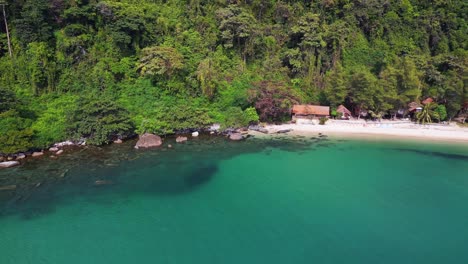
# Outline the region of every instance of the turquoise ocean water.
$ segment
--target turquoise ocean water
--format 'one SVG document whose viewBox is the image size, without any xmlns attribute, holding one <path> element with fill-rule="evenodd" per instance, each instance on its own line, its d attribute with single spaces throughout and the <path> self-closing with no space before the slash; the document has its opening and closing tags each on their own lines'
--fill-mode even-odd
<svg viewBox="0 0 468 264">
<path fill-rule="evenodd" d="M 57 159 L 43 158 L 10 170 L 0 170 L 0 186 L 16 184 L 17 189 L 0 191 L 0 264 L 47 263 L 163 263 L 178 264 L 237 263 L 468 263 L 468 146 L 410 142 L 348 140 L 297 137 L 290 139 L 252 139 L 242 142 L 229 142 L 222 138 L 202 138 L 177 145 L 169 138 L 164 144 L 172 143 L 173 147 L 142 151 L 133 150 L 131 141 L 122 145 L 74 151 Z"/>
</svg>

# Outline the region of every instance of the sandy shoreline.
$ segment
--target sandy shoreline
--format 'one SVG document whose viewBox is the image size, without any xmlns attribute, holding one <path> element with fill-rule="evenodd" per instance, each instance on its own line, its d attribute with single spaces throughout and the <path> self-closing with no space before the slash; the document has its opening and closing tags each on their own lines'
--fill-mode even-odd
<svg viewBox="0 0 468 264">
<path fill-rule="evenodd" d="M 293 130 L 288 135 L 315 136 L 319 133 L 336 137 L 371 139 L 377 140 L 382 139 L 415 140 L 431 141 L 450 142 L 456 142 L 468 144 L 468 128 L 462 128 L 455 125 L 419 125 L 408 122 L 383 122 L 379 123 L 375 122 L 353 121 L 340 121 L 330 120 L 326 125 L 308 124 L 301 123 L 297 124 L 267 125 L 268 134 L 264 134 L 254 131 L 249 132 L 251 135 L 260 136 L 264 135 L 275 134 L 279 131 L 284 130 Z"/>
</svg>

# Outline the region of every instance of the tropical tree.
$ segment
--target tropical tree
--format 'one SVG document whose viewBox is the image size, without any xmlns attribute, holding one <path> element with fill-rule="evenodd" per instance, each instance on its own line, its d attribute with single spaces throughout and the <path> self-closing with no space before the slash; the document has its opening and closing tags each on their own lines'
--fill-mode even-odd
<svg viewBox="0 0 468 264">
<path fill-rule="evenodd" d="M 138 68 L 138 69 L 142 75 L 154 76 L 159 76 L 170 77 L 174 72 L 183 68 L 183 58 L 181 54 L 175 49 L 171 47 L 155 46 L 146 48 L 142 49 L 142 54 Z"/>
<path fill-rule="evenodd" d="M 438 117 L 439 122 L 442 121 L 446 120 L 447 116 L 447 111 L 445 105 L 441 104 L 436 107 L 435 111 L 438 115 L 439 119 Z"/>
</svg>

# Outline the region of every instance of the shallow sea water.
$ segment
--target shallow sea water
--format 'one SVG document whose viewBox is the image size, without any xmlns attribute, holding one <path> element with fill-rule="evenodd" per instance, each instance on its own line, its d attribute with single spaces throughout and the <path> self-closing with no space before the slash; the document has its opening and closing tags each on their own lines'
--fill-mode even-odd
<svg viewBox="0 0 468 264">
<path fill-rule="evenodd" d="M 17 189 L 0 191 L 0 264 L 42 263 L 172 263 L 176 264 L 201 263 L 468 263 L 468 146 L 413 142 L 347 140 L 322 137 L 307 138 L 303 137 L 266 139 L 251 139 L 241 142 L 230 142 L 222 138 L 202 137 L 183 144 L 175 144 L 173 137 L 164 141 L 174 147 L 149 150 L 133 150 L 132 142 L 100 148 L 80 149 L 53 160 L 46 156 L 10 170 L 0 170 L 0 186 L 16 184 Z"/>
</svg>

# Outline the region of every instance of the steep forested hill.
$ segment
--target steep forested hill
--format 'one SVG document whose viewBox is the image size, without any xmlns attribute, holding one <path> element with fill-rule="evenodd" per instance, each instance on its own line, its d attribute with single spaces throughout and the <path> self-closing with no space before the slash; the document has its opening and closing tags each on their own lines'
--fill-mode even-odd
<svg viewBox="0 0 468 264">
<path fill-rule="evenodd" d="M 46 145 L 68 138 L 88 137 L 90 143 L 99 144 L 107 142 L 117 135 L 123 137 L 134 132 L 170 133 L 179 129 L 200 127 L 219 121 L 224 127 L 245 125 L 252 121 L 280 121 L 288 116 L 291 104 L 298 102 L 330 105 L 334 108 L 341 103 L 352 109 L 366 109 L 378 113 L 392 114 L 409 103 L 431 97 L 446 108 L 448 118 L 454 117 L 468 97 L 467 82 L 468 52 L 468 2 L 459 0 L 322 0 L 316 1 L 236 0 L 105 0 L 17 0 L 4 2 L 11 44 L 10 56 L 3 12 L 0 33 L 0 152 L 8 153 Z"/>
</svg>

